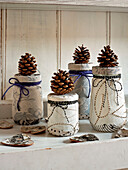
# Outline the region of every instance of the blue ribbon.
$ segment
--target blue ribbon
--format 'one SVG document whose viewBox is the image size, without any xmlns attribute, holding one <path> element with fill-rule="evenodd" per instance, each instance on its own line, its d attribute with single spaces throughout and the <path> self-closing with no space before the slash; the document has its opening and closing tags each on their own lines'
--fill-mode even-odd
<svg viewBox="0 0 128 170">
<path fill-rule="evenodd" d="M 85 76 L 83 77 L 87 78 L 89 86 L 89 90 L 87 98 L 89 98 L 91 90 L 91 86 L 90 82 L 89 77 L 93 77 L 93 75 L 90 75 L 88 74 L 92 74 L 92 70 L 84 71 L 79 71 L 71 70 L 69 72 L 71 77 L 72 76 L 78 76 L 74 82 L 75 83 L 80 77 Z"/>
<path fill-rule="evenodd" d="M 20 94 L 17 104 L 17 108 L 19 112 L 20 110 L 20 108 L 19 103 L 21 99 L 21 98 L 22 93 L 24 96 L 28 96 L 29 94 L 29 90 L 24 86 L 29 86 L 27 87 L 31 86 L 35 86 L 38 85 L 43 81 L 35 82 L 19 82 L 19 80 L 15 78 L 11 78 L 10 77 L 9 82 L 11 85 L 4 93 L 1 99 L 3 99 L 5 95 L 11 87 L 16 86 L 20 88 Z M 15 80 L 14 84 L 13 82 L 12 84 L 11 80 Z"/>
</svg>

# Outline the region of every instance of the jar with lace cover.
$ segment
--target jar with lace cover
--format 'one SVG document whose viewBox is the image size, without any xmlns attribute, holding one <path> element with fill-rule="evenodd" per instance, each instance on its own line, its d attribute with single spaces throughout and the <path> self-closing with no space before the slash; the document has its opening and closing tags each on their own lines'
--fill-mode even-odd
<svg viewBox="0 0 128 170">
<path fill-rule="evenodd" d="M 56 94 L 52 93 L 48 95 L 48 132 L 53 135 L 60 136 L 68 136 L 73 135 L 77 133 L 79 129 L 78 110 L 78 95 L 75 93 L 70 93 L 62 95 L 58 95 Z"/>
<path fill-rule="evenodd" d="M 93 76 L 92 83 L 91 103 L 90 106 L 90 122 L 93 128 L 99 131 L 106 132 L 112 132 L 122 127 L 126 122 L 126 109 L 125 104 L 124 93 L 121 75 L 122 74 L 121 67 L 115 66 L 117 67 L 104 67 L 94 66 L 92 69 Z"/>
</svg>

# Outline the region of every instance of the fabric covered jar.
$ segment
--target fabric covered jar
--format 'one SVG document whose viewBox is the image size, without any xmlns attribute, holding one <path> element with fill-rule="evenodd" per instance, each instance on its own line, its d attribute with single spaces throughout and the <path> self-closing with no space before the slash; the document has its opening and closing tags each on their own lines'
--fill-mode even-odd
<svg viewBox="0 0 128 170">
<path fill-rule="evenodd" d="M 79 129 L 78 111 L 78 95 L 76 94 L 70 93 L 63 95 L 57 95 L 52 93 L 48 95 L 48 132 L 53 135 L 60 136 L 68 136 L 73 135 L 77 133 Z"/>
<path fill-rule="evenodd" d="M 22 125 L 29 125 L 39 123 L 43 116 L 43 101 L 42 96 L 41 79 L 41 75 L 39 74 L 34 74 L 30 76 L 25 76 L 17 74 L 16 74 L 14 79 L 13 77 L 10 81 L 12 81 L 12 79 L 16 82 L 13 83 L 13 97 L 12 112 L 12 116 L 15 123 Z M 9 83 L 12 84 L 11 82 Z"/>
<path fill-rule="evenodd" d="M 123 126 L 126 122 L 126 111 L 124 95 L 123 86 L 122 82 L 121 75 L 122 72 L 120 67 L 102 67 L 96 66 L 92 68 L 93 75 L 92 84 L 91 102 L 90 107 L 90 122 L 93 128 L 99 131 L 106 132 L 112 132 L 117 130 Z"/>
<path fill-rule="evenodd" d="M 91 63 L 85 64 L 81 64 L 69 63 L 68 66 L 69 71 L 70 75 L 72 78 L 74 82 L 75 89 L 72 91 L 78 94 L 79 96 L 79 119 L 85 119 L 89 118 L 90 106 L 90 100 L 91 88 L 92 72 L 92 65 Z"/>
</svg>

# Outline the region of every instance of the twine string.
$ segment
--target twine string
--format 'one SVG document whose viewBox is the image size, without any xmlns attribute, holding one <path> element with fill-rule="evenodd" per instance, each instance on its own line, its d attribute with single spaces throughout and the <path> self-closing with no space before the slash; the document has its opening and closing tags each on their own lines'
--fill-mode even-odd
<svg viewBox="0 0 128 170">
<path fill-rule="evenodd" d="M 36 82 L 20 82 L 18 79 L 14 78 L 10 78 L 8 82 L 10 82 L 8 83 L 12 85 L 10 86 L 9 86 L 5 92 L 4 93 L 1 99 L 3 100 L 4 97 L 9 90 L 11 88 L 14 86 L 16 86 L 20 88 L 20 93 L 19 98 L 17 103 L 17 107 L 18 111 L 20 111 L 20 107 L 19 104 L 21 100 L 22 94 L 25 96 L 28 96 L 29 95 L 29 91 L 25 86 L 31 87 L 29 86 L 35 86 L 39 85 L 42 81 Z M 15 81 L 13 84 L 12 80 L 16 80 Z"/>
<path fill-rule="evenodd" d="M 68 109 L 68 105 L 75 104 L 77 101 L 78 103 L 78 100 L 72 101 L 57 101 L 59 102 L 55 101 L 48 100 L 48 103 L 51 104 L 49 105 L 53 107 L 52 111 L 48 118 L 46 119 L 49 120 L 52 115 L 53 115 L 54 111 L 57 107 L 59 107 L 63 110 L 64 114 L 65 117 L 68 123 L 69 123 L 69 120 L 66 113 L 66 109 Z"/>
<path fill-rule="evenodd" d="M 94 87 L 98 87 L 100 83 L 104 80 L 106 80 L 104 82 L 105 86 L 105 90 L 103 103 L 103 107 L 104 107 L 106 99 L 107 89 L 107 84 L 108 86 L 111 90 L 112 90 L 116 92 L 117 100 L 116 99 L 116 104 L 119 105 L 119 96 L 118 92 L 122 90 L 122 88 L 123 88 L 121 83 L 113 78 L 121 78 L 121 75 L 120 74 L 116 76 L 98 76 L 94 75 L 93 77 L 95 78 L 92 83 L 93 88 Z M 102 80 L 98 81 L 98 83 L 95 83 L 95 82 L 97 79 L 98 78 Z M 117 85 L 115 84 L 117 84 L 121 87 L 118 89 L 117 90 Z M 110 85 L 113 84 L 114 85 L 114 89 L 113 86 Z"/>
<path fill-rule="evenodd" d="M 91 91 L 91 85 L 89 77 L 93 77 L 92 72 L 92 70 L 84 71 L 80 71 L 70 70 L 69 73 L 71 77 L 77 76 L 77 77 L 74 82 L 75 83 L 79 78 L 83 76 L 88 80 L 89 90 L 87 97 L 88 98 L 89 98 Z"/>
</svg>

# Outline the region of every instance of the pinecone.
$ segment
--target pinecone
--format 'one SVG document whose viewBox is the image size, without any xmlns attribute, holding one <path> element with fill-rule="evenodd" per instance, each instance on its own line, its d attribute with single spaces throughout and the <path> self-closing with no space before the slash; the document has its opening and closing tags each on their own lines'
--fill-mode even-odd
<svg viewBox="0 0 128 170">
<path fill-rule="evenodd" d="M 113 49 L 112 51 L 109 45 L 105 47 L 104 45 L 104 51 L 102 48 L 101 52 L 103 53 L 99 54 L 101 57 L 96 57 L 98 58 L 98 62 L 99 62 L 101 67 L 113 67 L 118 66 L 118 61 L 117 63 L 118 57 L 118 56 L 114 54 Z"/>
<path fill-rule="evenodd" d="M 76 64 L 88 63 L 90 58 L 90 53 L 88 49 L 86 48 L 88 47 L 83 47 L 83 43 L 82 46 L 78 46 L 79 48 L 80 49 L 76 48 L 75 51 L 74 56 L 73 57 L 75 61 L 75 65 Z"/>
<path fill-rule="evenodd" d="M 37 68 L 37 64 L 34 63 L 36 63 L 35 58 L 34 56 L 31 56 L 31 54 L 27 53 L 24 54 L 26 55 L 22 55 L 20 60 L 19 63 L 19 72 L 20 74 L 25 76 L 30 75 L 31 75 L 36 72 Z"/>
<path fill-rule="evenodd" d="M 69 73 L 65 71 L 58 69 L 60 70 L 56 73 L 53 74 L 56 76 L 52 77 L 53 79 L 51 82 L 51 87 L 52 91 L 56 93 L 56 94 L 60 94 L 62 95 L 70 92 L 74 89 L 74 85 L 72 80 L 69 76 Z"/>
</svg>

